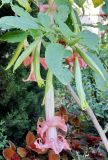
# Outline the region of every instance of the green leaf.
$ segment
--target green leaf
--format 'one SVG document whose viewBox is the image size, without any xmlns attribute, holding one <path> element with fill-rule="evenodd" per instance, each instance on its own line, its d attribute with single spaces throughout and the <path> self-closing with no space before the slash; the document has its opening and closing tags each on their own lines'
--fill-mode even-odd
<svg viewBox="0 0 108 160">
<path fill-rule="evenodd" d="M 2 0 L 2 5 L 6 4 L 11 2 L 11 0 Z"/>
<path fill-rule="evenodd" d="M 80 43 L 79 41 L 80 44 L 85 46 L 92 50 L 96 50 L 99 44 L 99 38 L 97 34 L 96 36 L 96 34 L 91 32 L 87 30 L 85 30 L 83 31 L 78 34 L 79 39 L 80 37 Z"/>
<path fill-rule="evenodd" d="M 38 29 L 38 26 L 36 22 L 29 19 L 26 19 L 21 17 L 7 16 L 6 17 L 2 17 L 0 20 L 0 28 L 4 29 L 4 26 L 7 26 L 11 28 L 18 28 L 23 30 L 34 29 Z"/>
<path fill-rule="evenodd" d="M 14 71 L 22 64 L 22 63 L 31 53 L 35 48 L 37 43 L 37 41 L 32 42 L 28 47 L 28 48 L 25 49 L 27 50 L 23 51 L 23 52 L 19 57 L 16 62 L 14 66 L 13 72 Z"/>
<path fill-rule="evenodd" d="M 28 0 L 16 0 L 17 2 L 29 12 L 33 11 L 32 10 L 31 8 Z"/>
<path fill-rule="evenodd" d="M 101 70 L 97 64 L 96 64 L 94 60 L 93 62 L 93 59 L 89 56 L 90 55 L 83 52 L 78 48 L 76 48 L 76 52 L 80 54 L 80 55 L 84 60 L 91 68 L 93 71 L 97 73 L 105 80 L 105 78 Z"/>
<path fill-rule="evenodd" d="M 80 99 L 81 104 L 81 108 L 84 110 L 87 109 L 88 105 L 86 101 L 85 93 L 83 87 L 82 83 L 82 79 L 80 67 L 79 62 L 77 57 L 76 56 L 75 63 L 75 77 L 77 92 Z"/>
<path fill-rule="evenodd" d="M 33 38 L 34 39 L 38 38 L 36 37 L 41 37 L 42 36 L 42 32 L 39 30 L 38 30 L 30 29 L 32 30 L 28 30 L 28 31 Z"/>
<path fill-rule="evenodd" d="M 94 7 L 96 7 L 100 6 L 103 2 L 103 0 L 92 0 Z"/>
<path fill-rule="evenodd" d="M 86 0 L 74 0 L 76 4 L 80 7 L 82 7 Z"/>
<path fill-rule="evenodd" d="M 72 79 L 72 75 L 70 71 L 63 65 L 63 59 L 69 56 L 70 55 L 72 55 L 72 53 L 64 48 L 62 45 L 54 43 L 50 44 L 47 48 L 45 53 L 46 61 L 47 64 L 49 69 L 51 69 L 51 70 L 55 76 L 59 79 L 59 81 L 65 85 L 69 84 Z"/>
<path fill-rule="evenodd" d="M 39 11 L 38 18 L 40 23 L 45 27 L 46 27 L 46 28 L 51 26 L 51 21 L 49 16 L 44 13 L 40 12 Z"/>
<path fill-rule="evenodd" d="M 102 6 L 102 10 L 107 14 L 108 14 L 108 0 L 104 0 L 105 2 L 106 3 Z"/>
<path fill-rule="evenodd" d="M 100 90 L 102 91 L 106 91 L 108 87 L 108 74 L 104 67 L 103 67 L 102 63 L 98 57 L 92 53 L 87 53 L 91 55 L 89 56 L 94 60 L 92 61 L 96 61 L 94 62 L 98 65 L 102 72 L 106 80 L 107 81 L 103 80 L 103 79 L 99 74 L 95 72 L 94 75 L 96 83 L 96 87 Z"/>
<path fill-rule="evenodd" d="M 59 29 L 62 34 L 67 38 L 71 38 L 74 34 L 70 29 L 65 23 L 59 21 Z"/>
<path fill-rule="evenodd" d="M 60 5 L 58 9 L 58 13 L 57 11 L 54 16 L 55 21 L 59 23 L 59 21 L 65 22 L 67 19 L 70 11 L 68 6 L 66 5 Z"/>
<path fill-rule="evenodd" d="M 21 52 L 24 45 L 24 42 L 20 42 L 17 47 L 15 51 L 14 50 L 14 54 L 7 67 L 6 66 L 6 70 L 7 70 L 14 64 Z"/>
<path fill-rule="evenodd" d="M 20 7 L 16 5 L 12 5 L 11 7 L 12 9 L 15 13 L 17 15 L 26 19 L 34 20 L 34 18 L 26 11 L 21 7 Z"/>
<path fill-rule="evenodd" d="M 61 5 L 70 5 L 69 0 L 55 0 L 55 2 L 58 6 Z"/>
<path fill-rule="evenodd" d="M 100 23 L 98 23 L 98 27 L 100 30 L 101 31 L 108 30 L 108 25 L 103 25 Z"/>
<path fill-rule="evenodd" d="M 23 41 L 27 36 L 29 34 L 26 32 L 17 30 L 15 31 L 11 31 L 6 33 L 0 37 L 0 41 L 6 41 L 10 43 L 15 43 Z"/>
</svg>

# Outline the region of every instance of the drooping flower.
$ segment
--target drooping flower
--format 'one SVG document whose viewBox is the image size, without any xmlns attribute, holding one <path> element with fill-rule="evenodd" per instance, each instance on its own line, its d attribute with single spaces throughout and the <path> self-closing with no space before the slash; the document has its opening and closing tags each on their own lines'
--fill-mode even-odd
<svg viewBox="0 0 108 160">
<path fill-rule="evenodd" d="M 70 150 L 69 146 L 66 140 L 63 136 L 59 135 L 57 136 L 57 140 L 51 139 L 50 140 L 46 139 L 44 144 L 44 142 L 43 142 L 41 138 L 39 138 L 33 143 L 37 146 L 35 147 L 38 148 L 43 151 L 46 149 L 51 149 L 56 153 L 54 154 L 59 154 L 63 149 Z"/>
<path fill-rule="evenodd" d="M 87 66 L 87 65 L 82 58 L 78 55 L 77 54 L 76 52 L 73 52 L 72 56 L 70 56 L 67 58 L 66 59 L 66 64 L 70 66 L 68 67 L 72 67 L 73 69 L 73 64 L 74 66 L 76 56 L 78 56 L 78 60 L 81 68 L 86 68 Z"/>
<path fill-rule="evenodd" d="M 27 79 L 23 79 L 24 82 L 31 81 L 32 81 L 36 82 L 36 78 L 33 70 L 33 65 L 31 65 L 31 68 L 30 73 Z"/>
<path fill-rule="evenodd" d="M 35 81 L 36 83 L 37 79 L 36 81 L 36 77 L 34 73 L 33 64 L 33 56 L 29 56 L 23 61 L 23 65 L 26 67 L 30 66 L 30 68 L 31 66 L 30 73 L 27 79 L 23 79 L 24 82 L 31 81 Z M 41 58 L 40 56 L 40 62 L 44 69 L 47 70 L 47 66 L 45 58 Z"/>
<path fill-rule="evenodd" d="M 61 135 L 57 135 L 57 138 L 55 134 L 55 138 L 50 138 L 50 137 L 45 135 L 49 128 L 50 128 L 54 127 L 59 128 L 64 131 L 67 132 L 67 125 L 66 127 L 65 122 L 61 117 L 55 116 L 53 118 L 39 123 L 37 125 L 37 132 L 41 137 L 42 138 L 38 138 L 34 143 L 36 146 L 36 148 L 38 148 L 43 151 L 46 149 L 50 149 L 54 150 L 55 154 L 59 154 L 63 149 L 69 150 L 70 149 L 68 144 L 65 138 Z"/>
<path fill-rule="evenodd" d="M 62 118 L 58 116 L 54 116 L 53 118 L 39 123 L 37 123 L 37 133 L 40 134 L 41 137 L 43 138 L 45 132 L 51 127 L 55 127 L 60 129 L 64 131 L 65 132 L 67 132 L 67 126 L 65 124 L 64 118 L 63 120 Z"/>
</svg>

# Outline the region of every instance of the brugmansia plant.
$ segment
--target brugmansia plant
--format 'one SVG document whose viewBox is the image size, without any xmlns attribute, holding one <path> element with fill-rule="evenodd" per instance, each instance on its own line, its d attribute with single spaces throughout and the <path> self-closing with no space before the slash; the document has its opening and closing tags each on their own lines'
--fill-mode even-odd
<svg viewBox="0 0 108 160">
<path fill-rule="evenodd" d="M 104 84 L 105 89 L 108 85 L 108 75 L 97 56 L 97 54 L 102 46 L 99 36 L 89 30 L 85 30 L 81 24 L 78 14 L 75 9 L 75 6 L 79 7 L 83 7 L 85 0 L 80 1 L 76 0 L 49 0 L 47 4 L 38 3 L 39 12 L 37 17 L 33 17 L 29 14 L 30 6 L 26 8 L 22 1 L 18 1 L 20 6 L 13 4 L 15 3 L 10 2 L 11 7 L 16 16 L 8 16 L 0 18 L 0 28 L 8 31 L 0 37 L 0 41 L 6 41 L 10 43 L 18 43 L 17 47 L 13 53 L 12 58 L 6 68 L 6 70 L 13 66 L 13 72 L 15 72 L 22 64 L 30 69 L 30 73 L 27 79 L 23 79 L 24 82 L 29 81 L 35 81 L 40 88 L 45 86 L 45 95 L 43 99 L 43 103 L 45 106 L 45 120 L 39 120 L 37 124 L 37 131 L 39 138 L 35 138 L 31 140 L 33 142 L 32 147 L 38 153 L 45 153 L 48 149 L 52 149 L 57 156 L 62 150 L 70 150 L 69 144 L 63 135 L 57 133 L 58 129 L 62 130 L 67 133 L 67 127 L 63 118 L 59 116 L 55 116 L 54 105 L 54 95 L 53 76 L 55 76 L 62 84 L 67 86 L 67 88 L 80 106 L 82 110 L 86 110 L 93 122 L 102 139 L 107 151 L 108 151 L 108 143 L 105 135 L 96 118 L 88 104 L 84 90 L 83 85 L 81 71 L 87 67 L 91 68 Z M 107 1 L 100 0 L 102 1 L 93 0 L 94 7 L 96 7 L 103 3 L 104 11 L 107 7 Z M 73 78 L 75 79 L 78 97 L 72 89 L 70 85 Z M 46 80 L 43 79 L 41 75 L 41 64 L 47 72 Z M 43 57 L 42 49 L 43 45 L 45 49 L 45 53 Z M 6 150 L 4 150 L 4 155 L 6 159 Z M 101 25 L 101 29 L 106 27 Z M 97 24 L 97 27 L 100 27 L 100 24 Z M 32 39 L 29 42 L 29 36 Z"/>
</svg>

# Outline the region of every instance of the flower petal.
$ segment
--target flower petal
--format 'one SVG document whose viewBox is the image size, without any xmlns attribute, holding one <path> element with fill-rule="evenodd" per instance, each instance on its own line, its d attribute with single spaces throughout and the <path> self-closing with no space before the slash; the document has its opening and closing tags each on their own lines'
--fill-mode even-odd
<svg viewBox="0 0 108 160">
<path fill-rule="evenodd" d="M 67 126 L 65 124 L 64 118 L 63 120 L 62 118 L 58 116 L 54 116 L 53 118 L 45 121 L 40 124 L 41 123 L 37 124 L 37 133 L 40 134 L 41 137 L 43 138 L 45 132 L 51 127 L 56 127 L 64 131 L 65 132 L 67 132 Z"/>
</svg>

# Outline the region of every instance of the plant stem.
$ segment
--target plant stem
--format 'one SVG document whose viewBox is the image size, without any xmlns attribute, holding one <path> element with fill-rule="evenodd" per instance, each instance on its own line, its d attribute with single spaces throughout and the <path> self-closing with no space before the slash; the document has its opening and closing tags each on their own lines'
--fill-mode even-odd
<svg viewBox="0 0 108 160">
<path fill-rule="evenodd" d="M 106 136 L 104 132 L 97 119 L 95 115 L 89 105 L 88 108 L 86 110 L 87 113 L 91 119 L 91 120 L 93 123 L 96 129 L 100 136 L 107 151 L 108 153 L 108 141 Z M 73 89 L 70 85 L 67 85 L 66 87 L 67 89 L 73 97 L 78 105 L 81 106 L 80 100 L 79 99 L 77 95 Z"/>
</svg>

